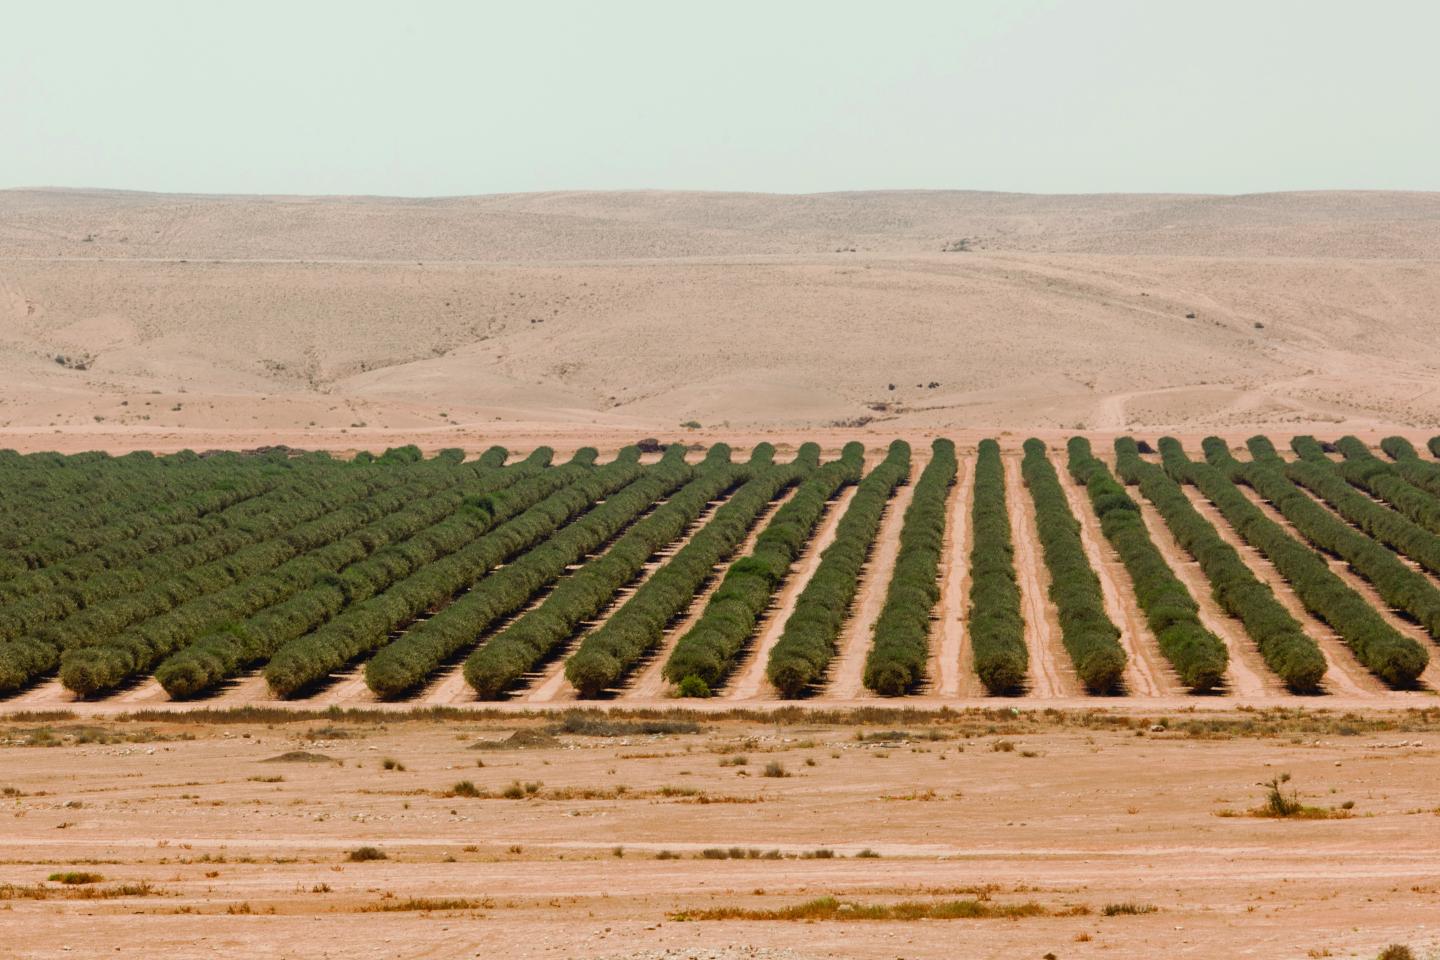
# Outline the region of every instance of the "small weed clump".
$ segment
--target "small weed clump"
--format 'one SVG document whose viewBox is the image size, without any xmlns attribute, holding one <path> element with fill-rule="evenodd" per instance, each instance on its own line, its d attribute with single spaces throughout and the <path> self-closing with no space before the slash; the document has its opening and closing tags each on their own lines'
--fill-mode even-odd
<svg viewBox="0 0 1440 960">
<path fill-rule="evenodd" d="M 363 862 L 383 860 L 389 860 L 388 855 L 384 851 L 372 846 L 363 846 L 351 851 L 347 855 L 347 860 L 351 862 Z"/>
<path fill-rule="evenodd" d="M 391 757 L 387 757 L 382 760 L 382 768 L 389 771 L 405 772 L 407 768 L 403 763 Z"/>
<path fill-rule="evenodd" d="M 48 880 L 68 885 L 82 885 L 102 882 L 105 878 L 97 873 L 81 871 L 71 871 L 50 874 Z"/>
<path fill-rule="evenodd" d="M 1324 808 L 1305 805 L 1294 790 L 1287 791 L 1283 786 L 1291 781 L 1290 773 L 1283 773 L 1258 785 L 1265 789 L 1265 799 L 1261 805 L 1248 811 L 1243 815 L 1260 818 L 1317 820 L 1330 819 L 1349 819 L 1352 815 L 1353 801 L 1347 801 L 1338 808 Z M 1237 816 L 1235 812 L 1221 812 L 1221 816 Z"/>
<path fill-rule="evenodd" d="M 450 795 L 460 797 L 477 798 L 483 795 L 481 790 L 470 780 L 462 780 L 454 784 L 450 791 Z"/>
<path fill-rule="evenodd" d="M 768 778 L 783 778 L 791 776 L 782 763 L 778 761 L 770 761 L 764 768 L 762 775 Z"/>
</svg>

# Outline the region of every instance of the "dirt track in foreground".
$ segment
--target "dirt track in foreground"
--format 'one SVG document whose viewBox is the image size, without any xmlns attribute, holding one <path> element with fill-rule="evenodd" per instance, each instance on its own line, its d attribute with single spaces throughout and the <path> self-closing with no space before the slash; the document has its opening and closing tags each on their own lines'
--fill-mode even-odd
<svg viewBox="0 0 1440 960">
<path fill-rule="evenodd" d="M 4 881 L 18 886 L 4 908 L 8 956 L 260 957 L 289 942 L 295 955 L 376 958 L 483 955 L 521 958 L 627 956 L 638 950 L 756 945 L 793 950 L 795 958 L 1112 957 L 1372 957 L 1388 942 L 1407 942 L 1422 956 L 1440 945 L 1430 919 L 1440 908 L 1440 823 L 1431 786 L 1440 776 L 1440 719 L 1412 715 L 1222 714 L 1186 733 L 1183 713 L 1158 732 L 1146 720 L 987 712 L 927 724 L 912 717 L 768 723 L 723 719 L 693 734 L 592 737 L 561 733 L 554 748 L 469 750 L 545 720 L 339 719 L 318 714 L 281 723 L 104 722 L 75 745 L 23 746 L 28 741 L 71 743 L 75 722 L 0 721 L 8 828 L 0 837 Z M 908 922 L 672 921 L 675 912 L 713 908 L 776 909 L 828 894 L 863 903 L 985 898 L 992 904 L 1036 903 L 1051 913 L 1086 908 L 1085 915 Z M 1259 803 L 1257 781 L 1288 771 L 1306 802 L 1330 809 L 1354 801 L 1351 819 L 1285 822 L 1218 815 Z M 94 891 L 148 881 L 151 891 L 102 900 L 30 899 L 23 890 L 69 868 L 103 874 Z M 708 860 L 705 849 L 779 852 L 780 859 Z M 335 762 L 262 762 L 295 749 L 322 755 Z M 346 852 L 369 845 L 387 854 L 381 862 L 347 862 Z M 1156 907 L 1154 914 L 1103 916 L 1114 902 Z M 529 800 L 500 797 L 512 782 L 538 784 Z M 492 798 L 447 795 L 463 779 Z M 901 727 L 915 736 L 856 739 Z M 772 760 L 789 775 L 760 776 Z"/>
</svg>

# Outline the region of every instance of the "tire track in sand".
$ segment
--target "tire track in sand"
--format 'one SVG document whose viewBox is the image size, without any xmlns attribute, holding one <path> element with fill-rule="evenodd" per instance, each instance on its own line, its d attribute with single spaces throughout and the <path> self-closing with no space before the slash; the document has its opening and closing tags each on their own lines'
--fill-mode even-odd
<svg viewBox="0 0 1440 960">
<path fill-rule="evenodd" d="M 920 457 L 912 453 L 910 474 L 887 503 L 875 538 L 860 572 L 856 596 L 850 607 L 850 615 L 842 625 L 836 651 L 816 699 L 833 700 L 849 700 L 876 696 L 863 685 L 864 664 L 873 640 L 873 630 L 886 598 L 898 555 L 900 535 L 905 513 L 914 495 L 915 482 L 924 466 Z"/>
<path fill-rule="evenodd" d="M 958 466 L 957 482 L 953 485 L 947 510 L 948 519 L 943 547 L 941 593 L 938 609 L 941 629 L 938 643 L 932 643 L 930 661 L 927 667 L 927 692 L 943 697 L 981 697 L 986 695 L 974 672 L 973 655 L 966 640 L 965 603 L 969 588 L 969 556 L 970 546 L 969 517 L 975 458 L 960 458 Z"/>
<path fill-rule="evenodd" d="M 1080 523 L 1080 537 L 1087 556 L 1100 581 L 1107 614 L 1120 630 L 1120 641 L 1128 656 L 1124 679 L 1127 694 L 1134 696 L 1184 695 L 1184 691 L 1158 649 L 1158 643 L 1141 616 L 1129 576 L 1118 556 L 1104 537 L 1087 495 L 1062 464 L 1057 464 L 1057 472 L 1072 512 Z"/>
<path fill-rule="evenodd" d="M 1322 684 L 1328 693 L 1356 697 L 1384 695 L 1388 690 L 1383 683 L 1360 666 L 1337 633 L 1307 610 L 1289 583 L 1266 557 L 1236 533 L 1219 509 L 1194 486 L 1182 483 L 1181 488 L 1199 513 L 1211 522 L 1221 537 L 1235 549 L 1254 575 L 1269 586 L 1279 602 L 1300 624 L 1305 633 L 1317 643 L 1327 662 L 1327 671 Z"/>
<path fill-rule="evenodd" d="M 766 669 L 770 652 L 779 638 L 800 594 L 813 576 L 823 552 L 835 539 L 839 522 L 859 487 L 851 483 L 829 505 L 809 544 L 787 576 L 770 610 L 759 620 L 748 652 L 719 696 L 726 700 L 774 699 L 775 694 L 766 677 Z"/>
<path fill-rule="evenodd" d="M 1025 639 L 1029 654 L 1029 697 L 1048 698 L 1084 696 L 1084 692 L 1062 642 L 1057 613 L 1048 596 L 1050 577 L 1039 545 L 1033 499 L 1024 483 L 1019 458 L 1005 454 L 1002 459 L 1006 478 L 1006 499 L 1014 546 L 1014 558 L 1025 622 Z"/>
</svg>

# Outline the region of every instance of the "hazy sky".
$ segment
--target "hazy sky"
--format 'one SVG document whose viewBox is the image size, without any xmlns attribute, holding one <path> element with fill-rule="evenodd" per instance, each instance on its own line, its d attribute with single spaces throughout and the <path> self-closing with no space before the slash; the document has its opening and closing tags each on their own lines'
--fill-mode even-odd
<svg viewBox="0 0 1440 960">
<path fill-rule="evenodd" d="M 1427 0 L 901 0 L 867 2 L 630 0 L 470 2 L 55 0 L 1 0 L 6 43 L 0 62 L 0 185 L 98 186 L 170 191 L 440 195 L 560 189 L 677 188 L 798 192 L 891 188 L 954 188 L 1052 192 L 1152 191 L 1233 192 L 1326 188 L 1440 189 L 1440 4 Z"/>
</svg>

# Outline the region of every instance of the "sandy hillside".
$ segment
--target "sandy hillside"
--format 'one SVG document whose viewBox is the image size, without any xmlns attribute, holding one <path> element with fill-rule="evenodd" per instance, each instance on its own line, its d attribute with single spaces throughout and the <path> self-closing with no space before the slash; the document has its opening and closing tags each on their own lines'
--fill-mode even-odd
<svg viewBox="0 0 1440 960">
<path fill-rule="evenodd" d="M 720 433 L 861 427 L 882 433 L 940 430 L 1237 431 L 1323 423 L 1328 431 L 1440 426 L 1435 305 L 1440 299 L 1440 194 L 1330 193 L 1221 197 L 1142 195 L 1080 196 L 906 192 L 788 196 L 686 193 L 543 194 L 443 199 L 221 197 L 50 190 L 0 190 L 0 444 L 22 448 L 193 447 L 271 442 L 348 447 L 418 439 L 430 447 L 554 433 L 626 437 L 695 422 Z"/>
</svg>

